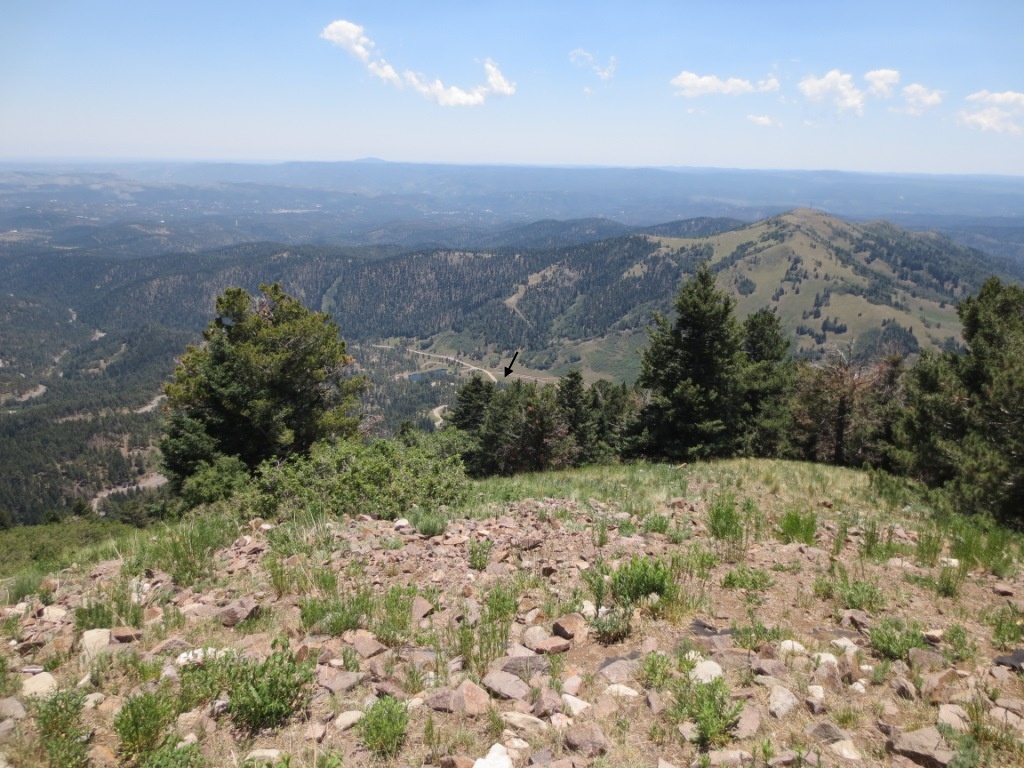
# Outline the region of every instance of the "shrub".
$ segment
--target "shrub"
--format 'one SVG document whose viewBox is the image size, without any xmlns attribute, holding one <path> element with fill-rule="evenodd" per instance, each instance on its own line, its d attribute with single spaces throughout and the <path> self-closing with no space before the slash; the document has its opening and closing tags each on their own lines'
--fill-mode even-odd
<svg viewBox="0 0 1024 768">
<path fill-rule="evenodd" d="M 347 631 L 360 628 L 368 622 L 373 612 L 373 595 L 369 588 L 363 588 L 350 593 L 329 598 L 313 597 L 300 602 L 300 615 L 303 627 L 313 632 L 338 636 Z"/>
<path fill-rule="evenodd" d="M 139 536 L 129 557 L 129 570 L 137 574 L 147 567 L 156 567 L 169 573 L 178 586 L 190 586 L 211 573 L 213 566 L 213 554 L 232 540 L 237 529 L 228 516 L 217 507 L 199 508 L 191 515 L 177 524 L 165 525 L 152 541 Z"/>
<path fill-rule="evenodd" d="M 486 569 L 489 562 L 490 555 L 493 547 L 493 541 L 489 540 L 481 541 L 470 540 L 467 544 L 470 569 L 481 571 Z"/>
<path fill-rule="evenodd" d="M 290 651 L 287 638 L 281 637 L 273 642 L 271 655 L 261 663 L 239 657 L 231 666 L 229 675 L 231 684 L 229 706 L 229 712 L 233 721 L 238 727 L 253 733 L 265 728 L 275 728 L 284 723 L 295 711 L 308 706 L 314 674 L 315 661 L 311 659 L 302 662 Z"/>
<path fill-rule="evenodd" d="M 206 762 L 198 744 L 193 744 L 182 746 L 167 742 L 155 751 L 144 757 L 139 764 L 139 768 L 204 768 Z"/>
<path fill-rule="evenodd" d="M 785 543 L 798 542 L 810 545 L 814 545 L 817 523 L 817 516 L 813 510 L 803 514 L 796 510 L 787 510 L 780 519 L 779 526 L 780 539 Z"/>
<path fill-rule="evenodd" d="M 167 728 L 173 721 L 177 713 L 173 700 L 165 690 L 143 692 L 128 699 L 114 718 L 114 728 L 120 741 L 120 753 L 129 760 L 133 761 L 156 750 L 165 737 Z"/>
<path fill-rule="evenodd" d="M 676 721 L 693 720 L 696 726 L 698 746 L 703 750 L 727 743 L 730 739 L 730 731 L 735 727 L 743 707 L 742 702 L 732 701 L 730 688 L 724 678 L 718 678 L 709 683 L 693 681 L 686 675 L 674 681 L 673 689 L 674 699 L 668 710 L 669 717 Z"/>
<path fill-rule="evenodd" d="M 378 440 L 368 444 L 353 440 L 316 444 L 308 456 L 295 457 L 284 463 L 265 462 L 259 469 L 256 481 L 258 491 L 257 512 L 265 516 L 291 517 L 312 505 L 322 503 L 335 513 L 345 515 L 368 514 L 381 519 L 394 520 L 416 506 L 424 509 L 457 504 L 464 498 L 467 482 L 461 461 L 457 456 L 443 456 L 425 445 L 409 445 L 402 441 Z"/>
<path fill-rule="evenodd" d="M 418 510 L 410 515 L 410 521 L 417 532 L 426 537 L 431 538 L 443 534 L 447 526 L 447 520 L 444 514 L 436 510 Z"/>
<path fill-rule="evenodd" d="M 913 648 L 926 648 L 926 642 L 920 628 L 915 624 L 908 625 L 900 619 L 893 617 L 886 617 L 876 626 L 870 629 L 871 644 L 875 650 L 882 658 L 907 661 L 909 652 Z"/>
<path fill-rule="evenodd" d="M 390 758 L 397 755 L 404 743 L 408 724 L 408 712 L 404 703 L 390 696 L 384 696 L 376 701 L 365 713 L 358 725 L 360 737 L 366 747 L 377 756 L 383 758 Z"/>
<path fill-rule="evenodd" d="M 708 512 L 708 527 L 711 537 L 717 540 L 728 541 L 734 541 L 743 537 L 743 529 L 741 517 L 737 510 L 735 498 L 730 494 L 719 494 L 713 500 Z"/>
<path fill-rule="evenodd" d="M 766 571 L 741 565 L 724 576 L 722 583 L 723 588 L 743 589 L 753 591 L 760 591 L 770 588 L 774 582 Z"/>
<path fill-rule="evenodd" d="M 640 556 L 635 556 L 613 573 L 611 584 L 611 592 L 616 601 L 625 607 L 653 594 L 663 598 L 671 596 L 675 588 L 675 582 L 669 565 L 659 558 L 654 560 Z"/>
<path fill-rule="evenodd" d="M 85 698 L 84 693 L 75 689 L 59 690 L 44 698 L 33 697 L 29 699 L 29 708 L 35 717 L 40 739 L 52 765 L 64 768 L 86 768 L 89 764 L 87 745 L 88 729 L 84 727 L 81 716 Z"/>
</svg>

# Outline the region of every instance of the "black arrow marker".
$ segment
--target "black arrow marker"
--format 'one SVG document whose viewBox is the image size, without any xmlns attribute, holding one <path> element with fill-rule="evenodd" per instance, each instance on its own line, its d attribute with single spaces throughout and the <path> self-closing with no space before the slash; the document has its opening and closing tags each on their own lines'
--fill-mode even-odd
<svg viewBox="0 0 1024 768">
<path fill-rule="evenodd" d="M 504 368 L 504 376 L 507 377 L 513 373 L 512 366 L 514 363 L 518 354 L 518 350 L 517 350 L 510 362 L 509 365 Z"/>
</svg>

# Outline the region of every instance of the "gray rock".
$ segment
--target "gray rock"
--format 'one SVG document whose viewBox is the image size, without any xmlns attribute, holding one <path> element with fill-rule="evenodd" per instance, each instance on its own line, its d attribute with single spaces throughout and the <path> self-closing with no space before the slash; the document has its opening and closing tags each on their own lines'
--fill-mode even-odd
<svg viewBox="0 0 1024 768">
<path fill-rule="evenodd" d="M 535 625 L 527 628 L 523 634 L 522 641 L 526 647 L 533 651 L 537 651 L 537 645 L 551 636 L 543 627 Z"/>
<path fill-rule="evenodd" d="M 56 679 L 48 672 L 43 671 L 29 678 L 22 683 L 21 692 L 22 697 L 37 696 L 45 697 L 57 690 L 58 686 Z"/>
<path fill-rule="evenodd" d="M 927 727 L 914 731 L 895 735 L 887 744 L 887 750 L 903 756 L 926 768 L 945 768 L 954 760 L 956 753 L 949 748 L 936 727 Z"/>
<path fill-rule="evenodd" d="M 532 715 L 513 711 L 501 713 L 500 717 L 507 725 L 515 731 L 527 735 L 539 735 L 545 732 L 549 729 L 549 725 L 542 720 Z"/>
<path fill-rule="evenodd" d="M 216 618 L 224 627 L 234 627 L 239 623 L 249 618 L 258 610 L 259 606 L 257 602 L 250 597 L 243 597 L 229 603 L 216 614 Z"/>
<path fill-rule="evenodd" d="M 912 682 L 903 676 L 896 676 L 890 683 L 891 689 L 901 698 L 908 700 L 913 700 L 917 698 L 918 693 L 916 688 Z"/>
<path fill-rule="evenodd" d="M 627 683 L 634 679 L 638 670 L 638 662 L 634 660 L 622 659 L 618 659 L 605 664 L 599 669 L 598 674 L 610 683 Z"/>
<path fill-rule="evenodd" d="M 433 690 L 427 693 L 424 700 L 425 705 L 432 710 L 436 711 L 449 713 L 454 711 L 454 691 L 450 688 L 442 687 Z"/>
<path fill-rule="evenodd" d="M 920 648 L 911 648 L 908 654 L 909 661 L 912 669 L 919 672 L 929 670 L 942 669 L 945 665 L 945 660 L 940 654 Z"/>
<path fill-rule="evenodd" d="M 8 697 L 0 700 L 0 720 L 12 719 L 15 720 L 21 720 L 27 717 L 27 713 L 21 702 L 17 699 L 13 697 Z"/>
<path fill-rule="evenodd" d="M 578 752 L 589 759 L 607 753 L 608 742 L 600 728 L 595 723 L 575 724 L 566 730 L 563 738 L 566 745 L 571 751 Z"/>
<path fill-rule="evenodd" d="M 503 672 L 509 673 L 523 680 L 528 680 L 535 674 L 546 674 L 550 671 L 551 663 L 549 659 L 542 655 L 537 655 L 531 652 L 529 656 L 515 656 L 499 659 L 493 666 Z"/>
<path fill-rule="evenodd" d="M 968 714 L 961 706 L 954 704 L 940 704 L 937 720 L 937 724 L 945 725 L 958 732 L 965 733 L 970 729 L 970 724 Z"/>
<path fill-rule="evenodd" d="M 792 711 L 799 703 L 795 695 L 787 689 L 778 685 L 774 685 L 771 689 L 768 706 L 770 715 L 778 719 L 782 719 Z"/>
<path fill-rule="evenodd" d="M 696 682 L 709 683 L 723 675 L 723 669 L 716 661 L 704 660 L 695 665 L 693 669 L 689 672 L 690 679 Z"/>
<path fill-rule="evenodd" d="M 563 702 L 558 693 L 550 688 L 544 687 L 539 693 L 533 707 L 533 714 L 538 717 L 544 718 L 563 711 Z"/>
<path fill-rule="evenodd" d="M 350 729 L 364 717 L 364 712 L 357 710 L 350 710 L 338 714 L 334 721 L 334 726 L 341 731 L 346 731 Z"/>
<path fill-rule="evenodd" d="M 816 741 L 830 743 L 838 741 L 850 739 L 850 734 L 843 730 L 833 723 L 828 721 L 816 723 L 811 723 L 805 730 L 805 734 Z"/>
<path fill-rule="evenodd" d="M 282 753 L 279 749 L 261 748 L 250 751 L 242 762 L 246 763 L 253 762 L 262 764 L 267 763 L 275 765 L 282 759 Z"/>
<path fill-rule="evenodd" d="M 495 670 L 488 673 L 481 682 L 485 688 L 495 695 L 505 699 L 521 700 L 526 698 L 530 692 L 530 687 L 517 676 L 508 672 Z"/>
<path fill-rule="evenodd" d="M 467 679 L 461 683 L 454 693 L 453 701 L 454 711 L 465 716 L 474 717 L 486 714 L 490 706 L 490 698 L 484 689 Z"/>
<path fill-rule="evenodd" d="M 364 677 L 363 673 L 339 670 L 328 666 L 318 666 L 316 671 L 317 683 L 335 694 L 347 692 L 357 687 Z"/>
<path fill-rule="evenodd" d="M 740 714 L 739 719 L 735 728 L 734 735 L 737 740 L 744 740 L 754 737 L 760 729 L 761 723 L 761 711 L 758 706 L 746 701 Z"/>
<path fill-rule="evenodd" d="M 570 640 L 585 638 L 588 632 L 586 621 L 584 617 L 579 613 L 571 613 L 563 616 L 556 620 L 553 625 L 554 634 L 560 637 Z"/>
</svg>

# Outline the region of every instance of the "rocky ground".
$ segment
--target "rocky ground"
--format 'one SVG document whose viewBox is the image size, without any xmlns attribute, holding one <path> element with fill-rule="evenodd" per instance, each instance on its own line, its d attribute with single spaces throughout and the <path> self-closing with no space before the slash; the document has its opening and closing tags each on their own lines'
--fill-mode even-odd
<svg viewBox="0 0 1024 768">
<path fill-rule="evenodd" d="M 956 566 L 945 547 L 934 565 L 924 567 L 914 555 L 921 532 L 906 524 L 885 528 L 888 557 L 867 557 L 865 539 L 878 531 L 842 523 L 831 499 L 819 499 L 813 544 L 780 542 L 775 519 L 764 519 L 755 534 L 727 544 L 710 537 L 708 519 L 711 488 L 692 487 L 686 498 L 665 499 L 654 513 L 671 520 L 671 533 L 644 532 L 643 521 L 614 505 L 550 499 L 509 502 L 482 519 L 453 520 L 442 534 L 426 538 L 405 521 L 342 520 L 305 530 L 307 548 L 285 542 L 276 524 L 253 520 L 215 558 L 215 575 L 195 587 L 178 585 L 157 569 L 132 579 L 113 561 L 54 575 L 39 597 L 5 608 L 11 695 L 0 701 L 0 747 L 9 765 L 46 765 L 27 700 L 76 685 L 87 696 L 83 716 L 92 766 L 123 765 L 113 719 L 129 697 L 148 690 L 173 690 L 186 667 L 223 648 L 264 660 L 282 633 L 298 659 L 315 663 L 312 699 L 281 728 L 245 735 L 230 722 L 224 696 L 178 714 L 170 729 L 174 741 L 198 744 L 208 766 L 241 765 L 245 760 L 296 765 L 437 765 L 463 768 L 704 765 L 947 766 L 967 751 L 960 733 L 998 765 L 1024 764 L 1024 687 L 1020 673 L 997 663 L 990 616 L 1024 595 L 1024 581 L 974 568 L 944 597 L 934 586 Z M 613 643 L 599 643 L 594 595 L 584 575 L 602 562 L 620 570 L 638 556 L 670 564 L 681 590 L 671 606 L 646 599 L 633 606 L 628 637 Z M 408 586 L 403 632 L 377 633 L 375 621 L 334 636 L 303 625 L 302 601 L 329 583 L 317 573 L 332 573 L 342 594 L 368 585 L 377 596 Z M 410 713 L 405 739 L 397 756 L 382 758 L 367 749 L 359 720 L 380 696 L 402 700 Z M 144 609 L 139 626 L 76 628 L 76 609 L 123 581 Z M 489 596 L 497 585 L 515 589 L 514 617 L 507 621 L 508 641 L 479 669 L 458 652 L 461 639 L 483 647 Z M 702 738 L 699 720 L 680 698 L 717 679 L 738 716 L 713 738 Z M 925 643 L 885 659 L 877 630 L 890 615 L 919 624 Z M 870 608 L 850 608 L 826 586 L 846 583 L 874 586 L 879 594 Z M 306 574 L 307 580 L 286 582 L 281 573 Z"/>
</svg>

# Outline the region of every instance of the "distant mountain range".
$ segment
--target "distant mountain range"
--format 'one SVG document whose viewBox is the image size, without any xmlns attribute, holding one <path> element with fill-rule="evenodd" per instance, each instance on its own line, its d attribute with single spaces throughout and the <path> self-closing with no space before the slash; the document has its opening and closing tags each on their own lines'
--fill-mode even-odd
<svg viewBox="0 0 1024 768">
<path fill-rule="evenodd" d="M 710 259 L 721 286 L 735 295 L 740 316 L 765 306 L 777 310 L 797 354 L 813 358 L 836 344 L 862 355 L 953 346 L 961 342 L 955 304 L 992 274 L 1014 281 L 1024 280 L 1024 258 L 1015 258 L 1024 234 L 1020 218 L 979 218 L 972 214 L 991 202 L 990 214 L 1024 209 L 1024 181 L 969 178 L 954 192 L 951 180 L 818 174 L 586 169 L 483 169 L 354 163 L 333 165 L 132 167 L 126 168 L 0 170 L 0 467 L 0 506 L 25 521 L 134 478 L 151 467 L 159 414 L 152 404 L 180 352 L 212 318 L 215 297 L 227 287 L 277 282 L 308 305 L 332 312 L 366 374 L 377 381 L 371 407 L 424 415 L 451 392 L 429 380 L 395 379 L 426 361 L 453 357 L 498 373 L 518 349 L 517 372 L 549 381 L 576 366 L 589 376 L 633 381 L 654 311 L 669 314 L 680 284 L 701 260 Z M 752 222 L 759 203 L 790 175 L 794 185 L 779 201 L 836 183 L 833 197 L 861 211 L 888 205 L 898 189 L 910 194 L 916 224 L 938 214 L 960 241 L 879 221 L 841 219 L 816 208 L 770 205 Z M 942 214 L 964 199 L 965 215 Z M 406 355 L 407 348 L 439 357 Z"/>
</svg>

